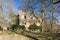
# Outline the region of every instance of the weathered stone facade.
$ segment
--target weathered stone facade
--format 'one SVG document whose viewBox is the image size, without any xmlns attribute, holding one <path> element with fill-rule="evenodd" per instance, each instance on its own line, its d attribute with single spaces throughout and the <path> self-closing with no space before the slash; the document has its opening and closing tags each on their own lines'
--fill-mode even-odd
<svg viewBox="0 0 60 40">
<path fill-rule="evenodd" d="M 35 23 L 37 26 L 41 26 L 40 25 L 42 21 L 41 16 L 37 14 L 30 13 L 22 10 L 20 10 L 19 13 L 19 21 L 20 19 L 19 25 L 25 25 L 25 26 L 27 30 L 29 26 Z"/>
</svg>

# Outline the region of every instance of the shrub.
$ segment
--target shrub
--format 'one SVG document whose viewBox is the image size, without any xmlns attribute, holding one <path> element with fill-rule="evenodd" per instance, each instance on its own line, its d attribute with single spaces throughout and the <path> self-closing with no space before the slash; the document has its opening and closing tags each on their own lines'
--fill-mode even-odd
<svg viewBox="0 0 60 40">
<path fill-rule="evenodd" d="M 15 24 L 11 26 L 11 30 L 13 31 L 20 30 L 25 30 L 25 26 L 23 24 L 23 26 Z"/>
<path fill-rule="evenodd" d="M 28 29 L 31 30 L 35 30 L 33 31 L 37 30 L 40 30 L 41 28 L 42 27 L 35 25 L 37 24 L 32 24 L 34 25 L 30 25 Z"/>
<path fill-rule="evenodd" d="M 20 26 L 22 25 L 19 25 L 18 28 L 22 30 L 25 30 L 26 29 L 24 25 Z"/>
</svg>

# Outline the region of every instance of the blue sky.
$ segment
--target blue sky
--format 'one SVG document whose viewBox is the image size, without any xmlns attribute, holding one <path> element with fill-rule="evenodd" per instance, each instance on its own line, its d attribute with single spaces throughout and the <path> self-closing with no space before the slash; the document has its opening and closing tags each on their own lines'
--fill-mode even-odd
<svg viewBox="0 0 60 40">
<path fill-rule="evenodd" d="M 15 11 L 17 11 L 20 4 L 21 4 L 21 0 L 13 0 L 14 2 L 14 7 Z"/>
<path fill-rule="evenodd" d="M 14 9 L 15 11 L 18 12 L 18 10 L 20 5 L 20 8 L 23 8 L 23 5 L 22 5 L 23 3 L 22 3 L 22 0 L 13 0 L 14 3 Z M 36 13 L 39 13 L 40 10 L 39 9 L 40 8 L 40 3 L 37 4 L 36 7 L 35 11 Z M 57 6 L 60 5 L 60 3 L 58 3 L 58 5 L 57 4 L 55 4 L 55 7 Z M 47 10 L 49 10 L 50 7 Z M 55 8 L 56 9 L 56 8 Z M 60 9 L 59 10 L 60 10 Z"/>
<path fill-rule="evenodd" d="M 17 11 L 18 11 L 20 5 L 20 8 L 23 8 L 22 1 L 22 0 L 13 0 L 14 4 L 14 10 Z M 40 6 L 40 4 L 37 4 L 36 7 L 39 8 Z M 36 9 L 35 12 L 36 12 L 40 11 Z"/>
<path fill-rule="evenodd" d="M 18 9 L 18 8 L 20 1 L 18 0 L 14 0 L 14 10 L 17 11 Z"/>
<path fill-rule="evenodd" d="M 23 7 L 22 3 L 23 5 L 22 0 L 13 0 L 14 4 L 14 10 L 17 11 L 18 11 L 20 5 L 20 9 L 21 8 Z M 35 12 L 39 12 L 40 5 L 39 2 L 36 6 L 36 8 Z M 59 2 L 58 5 L 56 3 L 55 8 L 56 10 L 56 6 L 60 5 L 60 4 Z M 48 9 L 47 8 L 47 10 L 48 10 Z"/>
</svg>

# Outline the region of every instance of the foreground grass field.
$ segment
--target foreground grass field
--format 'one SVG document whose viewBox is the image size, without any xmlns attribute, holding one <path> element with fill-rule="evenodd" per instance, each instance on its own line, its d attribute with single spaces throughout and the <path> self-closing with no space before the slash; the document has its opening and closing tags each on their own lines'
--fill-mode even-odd
<svg viewBox="0 0 60 40">
<path fill-rule="evenodd" d="M 31 38 L 18 34 L 15 33 L 10 31 L 6 31 L 4 32 L 0 32 L 0 40 L 33 40 Z"/>
<path fill-rule="evenodd" d="M 28 37 L 33 39 L 34 40 L 60 40 L 60 34 L 56 33 L 34 33 L 26 31 L 22 32 L 24 33 L 20 32 L 21 33 L 17 32 L 15 33 L 20 34 Z"/>
</svg>

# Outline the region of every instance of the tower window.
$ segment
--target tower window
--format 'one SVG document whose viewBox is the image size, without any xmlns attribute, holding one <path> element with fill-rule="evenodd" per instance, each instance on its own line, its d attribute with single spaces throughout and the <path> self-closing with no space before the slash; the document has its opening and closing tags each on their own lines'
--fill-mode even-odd
<svg viewBox="0 0 60 40">
<path fill-rule="evenodd" d="M 24 17 L 26 20 L 26 15 Z"/>
<path fill-rule="evenodd" d="M 26 23 L 25 24 L 26 26 Z"/>
</svg>

